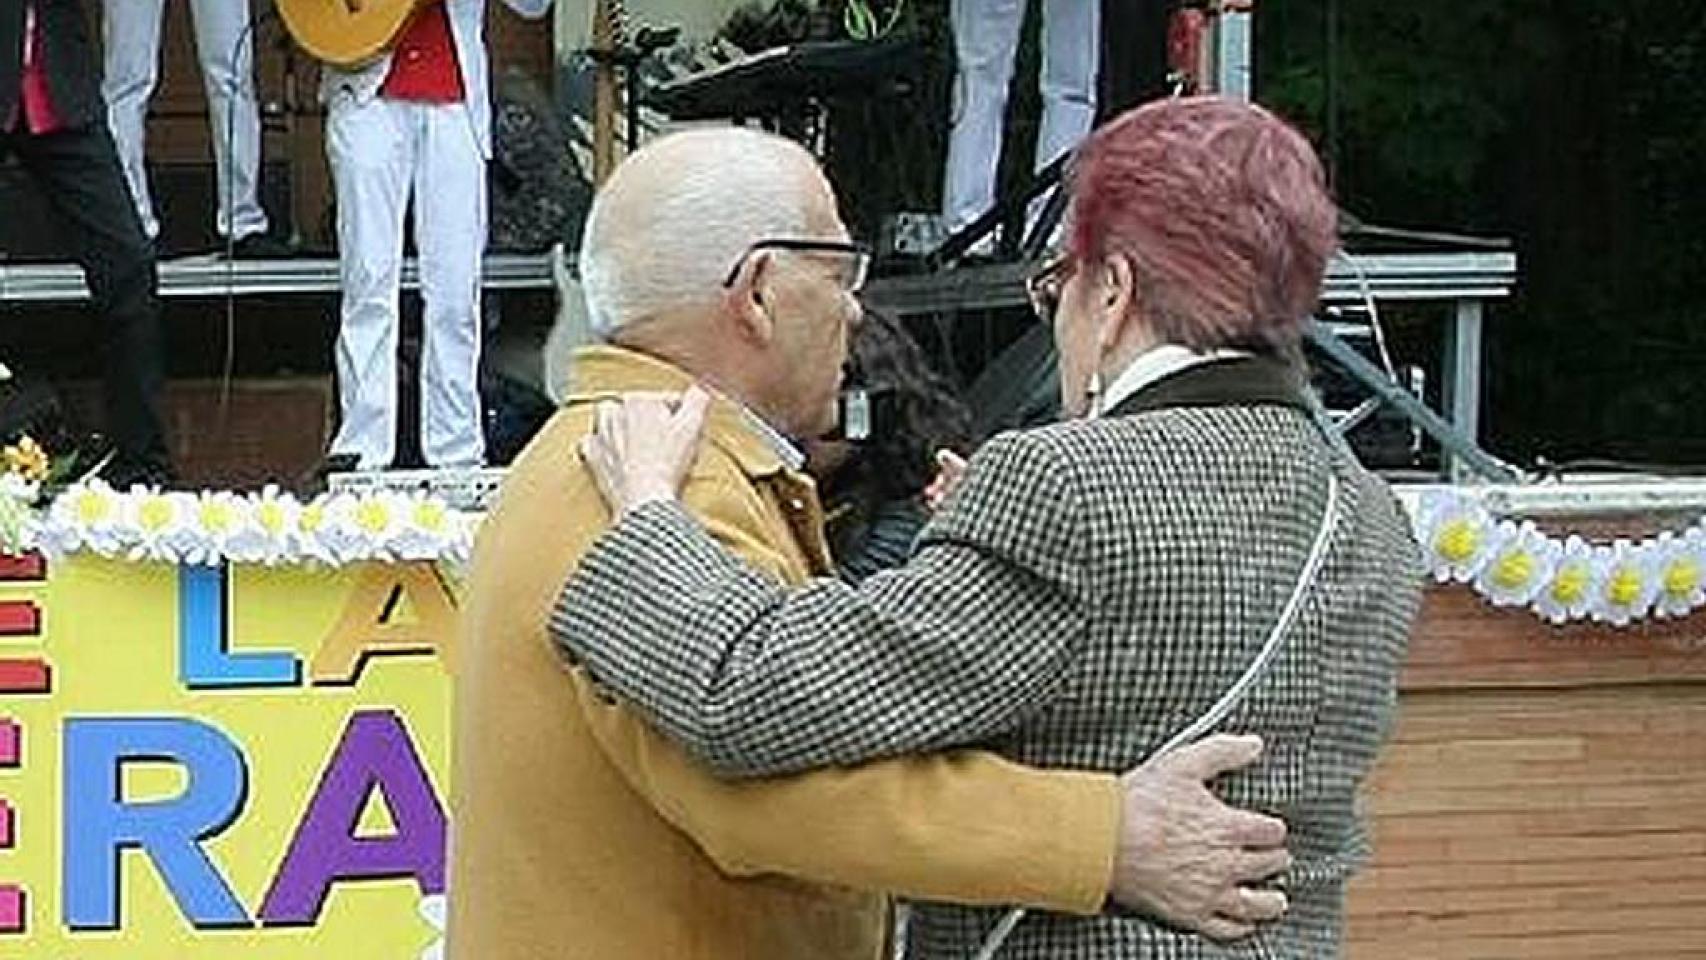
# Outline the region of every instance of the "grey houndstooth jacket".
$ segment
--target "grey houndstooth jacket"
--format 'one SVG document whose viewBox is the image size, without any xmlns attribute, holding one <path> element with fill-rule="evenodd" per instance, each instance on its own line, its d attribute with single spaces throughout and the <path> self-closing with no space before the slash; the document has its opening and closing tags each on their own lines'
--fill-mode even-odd
<svg viewBox="0 0 1706 960">
<path fill-rule="evenodd" d="M 1392 720 L 1397 676 L 1423 585 L 1418 551 L 1390 490 L 1321 436 L 1287 367 L 1274 359 L 1250 358 L 1189 368 L 1140 392 L 1107 417 L 1000 436 L 980 450 L 953 499 L 923 532 L 913 562 L 854 587 L 825 580 L 789 591 L 726 554 L 674 505 L 642 506 L 606 535 L 564 589 L 552 622 L 563 653 L 718 770 L 730 776 L 768 775 L 975 744 L 1040 767 L 1125 771 L 1139 763 L 1231 686 L 1256 655 L 1305 562 L 1325 504 L 1329 470 L 1342 480 L 1341 521 L 1324 568 L 1279 656 L 1223 729 L 1263 734 L 1269 750 L 1260 764 L 1219 784 L 1226 801 L 1284 817 L 1296 866 L 1285 880 L 1294 905 L 1285 919 L 1242 942 L 1224 946 L 1118 911 L 1091 918 L 1034 913 L 1019 926 L 1000 953 L 1003 958 L 1326 958 L 1340 955 L 1344 886 L 1367 851 L 1355 797 Z M 969 957 L 1001 911 L 931 904 L 919 907 L 909 930 L 910 957 Z"/>
</svg>

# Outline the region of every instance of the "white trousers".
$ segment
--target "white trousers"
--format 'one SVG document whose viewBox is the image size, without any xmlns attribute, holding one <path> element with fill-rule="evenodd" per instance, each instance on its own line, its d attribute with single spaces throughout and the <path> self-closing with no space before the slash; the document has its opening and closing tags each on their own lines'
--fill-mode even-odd
<svg viewBox="0 0 1706 960">
<path fill-rule="evenodd" d="M 429 466 L 474 466 L 483 462 L 484 448 L 477 378 L 480 350 L 480 283 L 487 214 L 485 164 L 466 104 L 434 105 L 373 98 L 362 100 L 343 92 L 328 105 L 327 143 L 336 196 L 342 297 L 340 330 L 335 351 L 342 419 L 330 453 L 357 455 L 360 469 L 385 469 L 393 464 L 397 426 L 397 366 L 400 272 L 403 260 L 405 215 L 413 195 L 414 229 L 424 306 L 420 376 L 422 448 Z"/>
<path fill-rule="evenodd" d="M 951 17 L 958 63 L 944 192 L 944 215 L 950 230 L 962 228 L 993 206 L 1007 98 L 1027 0 L 951 0 Z M 1100 0 L 1043 0 L 1042 60 L 1039 81 L 1043 108 L 1034 166 L 1039 170 L 1076 145 L 1094 126 L 1100 46 Z"/>
<path fill-rule="evenodd" d="M 258 199 L 261 152 L 261 131 L 253 81 L 254 41 L 250 26 L 249 0 L 190 0 L 197 48 L 210 110 L 210 126 L 216 156 L 218 208 L 216 226 L 220 235 L 237 239 L 267 231 L 267 220 Z M 120 161 L 147 236 L 157 236 L 160 229 L 149 192 L 144 161 L 147 112 L 157 82 L 164 0 L 104 0 L 104 74 L 102 88 Z"/>
</svg>

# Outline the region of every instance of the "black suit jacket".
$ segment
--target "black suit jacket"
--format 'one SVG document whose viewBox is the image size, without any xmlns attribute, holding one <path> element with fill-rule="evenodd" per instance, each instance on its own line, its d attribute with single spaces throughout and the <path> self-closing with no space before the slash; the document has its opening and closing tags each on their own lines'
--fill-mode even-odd
<svg viewBox="0 0 1706 960">
<path fill-rule="evenodd" d="M 79 129 L 104 120 L 97 58 L 80 0 L 29 0 L 34 4 L 42 37 L 50 93 L 56 112 L 67 127 Z M 24 38 L 24 0 L 0 0 L 0 124 L 9 119 L 18 103 Z"/>
</svg>

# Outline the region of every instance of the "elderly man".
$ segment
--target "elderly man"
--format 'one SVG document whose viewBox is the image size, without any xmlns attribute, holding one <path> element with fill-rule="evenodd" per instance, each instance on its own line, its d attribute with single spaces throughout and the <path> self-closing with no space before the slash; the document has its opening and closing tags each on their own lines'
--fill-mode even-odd
<svg viewBox="0 0 1706 960">
<path fill-rule="evenodd" d="M 1014 926 L 1013 914 L 939 903 L 919 910 L 909 940 L 921 957 L 1083 960 L 1244 956 L 1315 960 L 1340 956 L 1346 884 L 1367 850 L 1355 802 L 1394 712 L 1397 676 L 1421 594 L 1419 553 L 1392 493 L 1324 434 L 1289 363 L 1335 243 L 1336 210 L 1308 141 L 1264 109 L 1227 99 L 1189 98 L 1154 103 L 1124 115 L 1092 135 L 1075 163 L 1069 246 L 1032 280 L 1039 315 L 1054 326 L 1066 423 L 998 436 L 979 451 L 905 567 L 852 586 L 830 578 L 785 588 L 731 556 L 671 500 L 674 479 L 691 460 L 694 403 L 668 414 L 659 398 L 630 398 L 606 408 L 584 455 L 623 518 L 585 558 L 561 600 L 553 630 L 574 663 L 646 711 L 666 731 L 727 773 L 775 775 L 952 747 L 987 745 L 1020 762 L 1120 771 L 1229 723 L 1267 738 L 1269 759 L 1218 784 L 1231 799 L 1285 816 L 1298 863 L 1284 878 L 1292 909 L 1235 952 L 1142 914 L 1050 915 Z"/>
<path fill-rule="evenodd" d="M 585 231 L 581 262 L 593 330 L 603 342 L 576 355 L 569 401 L 518 460 L 479 536 L 455 664 L 454 783 L 449 942 L 452 960 L 559 958 L 706 960 L 875 960 L 883 944 L 885 910 L 875 891 L 975 903 L 1025 902 L 1072 913 L 1096 913 L 1107 896 L 1159 908 L 1187 923 L 1206 924 L 1230 896 L 1244 923 L 1276 914 L 1284 898 L 1241 896 L 1235 886 L 1284 864 L 1282 823 L 1224 807 L 1202 787 L 1205 780 L 1252 761 L 1260 745 L 1232 737 L 1124 777 L 1038 772 L 978 751 L 899 759 L 775 780 L 723 783 L 555 657 L 547 622 L 560 585 L 610 520 L 576 451 L 593 429 L 598 401 L 628 391 L 678 391 L 696 380 L 713 385 L 704 452 L 684 493 L 686 506 L 722 542 L 771 577 L 792 583 L 830 570 L 817 499 L 791 440 L 829 427 L 865 256 L 848 242 L 831 190 L 807 153 L 787 141 L 737 129 L 678 134 L 647 147 L 622 164 L 594 204 Z"/>
</svg>

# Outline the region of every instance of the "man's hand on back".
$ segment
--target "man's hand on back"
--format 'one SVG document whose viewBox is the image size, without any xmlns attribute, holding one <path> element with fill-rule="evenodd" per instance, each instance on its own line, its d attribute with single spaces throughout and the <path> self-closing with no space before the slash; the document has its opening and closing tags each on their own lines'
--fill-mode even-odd
<svg viewBox="0 0 1706 960">
<path fill-rule="evenodd" d="M 1284 893 L 1248 886 L 1283 872 L 1292 862 L 1285 848 L 1286 825 L 1277 819 L 1236 809 L 1221 802 L 1206 786 L 1214 778 L 1253 763 L 1262 753 L 1260 738 L 1219 735 L 1153 759 L 1122 777 L 1124 795 L 1120 844 L 1110 893 L 1119 904 L 1222 941 L 1249 935 L 1259 923 L 1279 918 L 1289 906 Z"/>
</svg>

